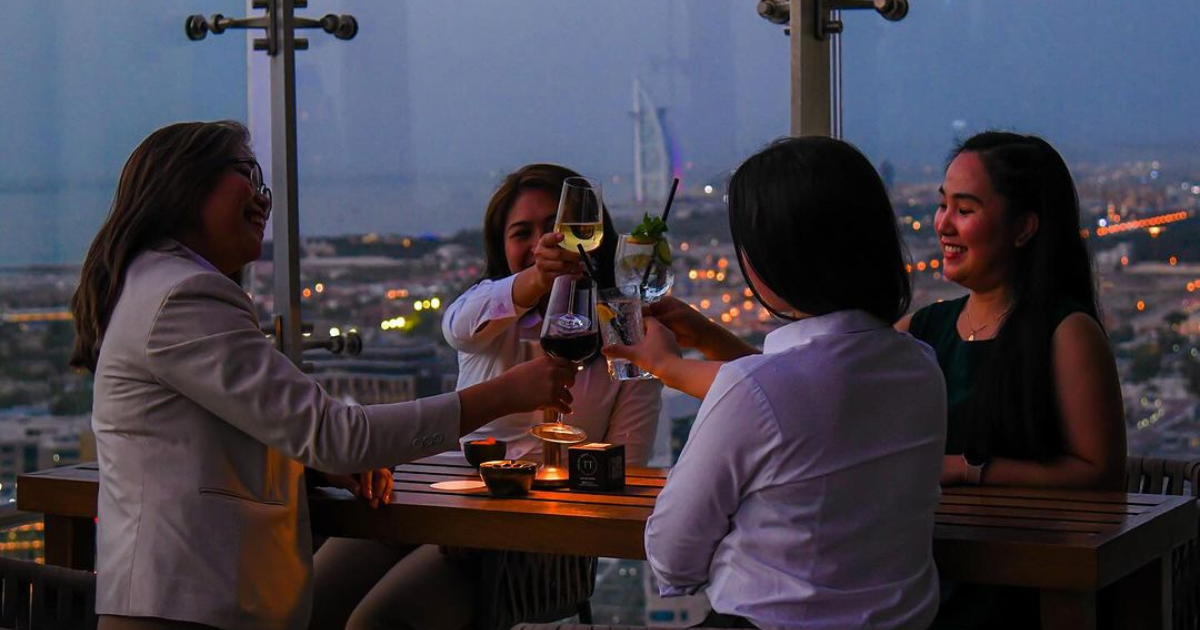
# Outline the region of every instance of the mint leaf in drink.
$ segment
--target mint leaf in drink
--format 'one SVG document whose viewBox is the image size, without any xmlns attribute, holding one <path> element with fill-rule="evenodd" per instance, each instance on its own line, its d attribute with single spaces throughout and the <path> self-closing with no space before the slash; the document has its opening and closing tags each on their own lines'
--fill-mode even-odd
<svg viewBox="0 0 1200 630">
<path fill-rule="evenodd" d="M 663 234 L 668 231 L 667 225 L 659 216 L 652 217 L 646 212 L 642 221 L 633 230 L 631 235 L 643 241 L 650 242 L 661 240 Z"/>
</svg>

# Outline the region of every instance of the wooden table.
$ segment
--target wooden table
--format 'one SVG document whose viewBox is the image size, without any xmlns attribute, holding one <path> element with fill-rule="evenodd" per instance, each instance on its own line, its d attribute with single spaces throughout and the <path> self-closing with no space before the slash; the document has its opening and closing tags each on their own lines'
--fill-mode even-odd
<svg viewBox="0 0 1200 630">
<path fill-rule="evenodd" d="M 1199 510 L 1191 497 L 1005 488 L 947 488 L 936 518 L 934 553 L 943 579 L 1040 588 L 1043 628 L 1096 628 L 1097 592 L 1113 595 L 1112 628 L 1169 628 L 1171 612 L 1171 551 L 1196 535 Z M 392 504 L 374 511 L 344 494 L 326 493 L 310 498 L 314 530 L 327 535 L 384 539 L 404 543 L 425 543 L 637 559 L 644 558 L 643 529 L 667 473 L 661 469 L 629 469 L 625 492 L 613 494 L 581 493 L 566 490 L 536 491 L 523 498 L 496 499 L 483 490 L 441 491 L 429 488 L 436 481 L 478 478 L 457 454 L 434 457 L 398 468 Z M 46 514 L 46 562 L 70 566 L 89 566 L 92 560 L 97 471 L 94 462 L 19 476 L 18 509 Z"/>
</svg>

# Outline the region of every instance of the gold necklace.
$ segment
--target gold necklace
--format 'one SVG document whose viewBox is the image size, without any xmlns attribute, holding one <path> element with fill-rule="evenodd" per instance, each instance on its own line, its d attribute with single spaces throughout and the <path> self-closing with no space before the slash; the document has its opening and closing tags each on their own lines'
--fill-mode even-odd
<svg viewBox="0 0 1200 630">
<path fill-rule="evenodd" d="M 969 312 L 970 308 L 969 300 L 963 310 L 969 331 L 967 339 L 968 343 L 974 341 L 977 333 L 991 325 L 999 323 L 1003 317 L 1005 317 L 1012 307 L 1012 304 L 1005 308 L 994 320 L 984 323 L 977 327 L 973 325 Z"/>
</svg>

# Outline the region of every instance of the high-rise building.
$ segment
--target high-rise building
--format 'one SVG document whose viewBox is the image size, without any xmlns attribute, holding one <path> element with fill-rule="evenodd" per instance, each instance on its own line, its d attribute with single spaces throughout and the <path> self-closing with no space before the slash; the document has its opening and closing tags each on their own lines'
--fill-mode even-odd
<svg viewBox="0 0 1200 630">
<path fill-rule="evenodd" d="M 633 83 L 633 105 L 632 114 L 634 126 L 634 194 L 636 206 L 644 210 L 650 207 L 660 208 L 669 194 L 672 178 L 677 175 L 677 165 L 672 154 L 665 123 L 665 110 L 657 107 L 640 81 L 635 79 Z"/>
</svg>

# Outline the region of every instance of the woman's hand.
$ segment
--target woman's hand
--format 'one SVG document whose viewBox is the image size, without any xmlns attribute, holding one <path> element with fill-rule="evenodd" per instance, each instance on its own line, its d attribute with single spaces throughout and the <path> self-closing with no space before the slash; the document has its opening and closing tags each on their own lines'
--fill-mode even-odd
<svg viewBox="0 0 1200 630">
<path fill-rule="evenodd" d="M 943 459 L 943 468 L 941 478 L 941 485 L 946 486 L 961 485 L 966 483 L 966 466 L 965 461 L 962 455 L 945 455 Z"/>
<path fill-rule="evenodd" d="M 518 273 L 513 288 L 514 304 L 527 308 L 536 305 L 541 298 L 550 292 L 555 278 L 562 275 L 578 275 L 583 273 L 581 256 L 577 253 L 568 251 L 559 246 L 565 236 L 555 231 L 544 234 L 535 246 L 533 252 L 534 264 Z"/>
<path fill-rule="evenodd" d="M 569 388 L 573 386 L 578 370 L 577 365 L 565 360 L 546 356 L 542 356 L 509 369 L 496 380 L 504 381 L 510 393 L 520 407 L 519 411 L 531 411 L 535 409 L 553 409 L 562 413 L 570 413 L 573 398 Z"/>
<path fill-rule="evenodd" d="M 602 348 L 602 352 L 608 357 L 626 359 L 646 371 L 659 376 L 670 372 L 671 364 L 680 359 L 679 345 L 673 332 L 654 318 L 645 318 L 644 322 L 645 326 L 645 335 L 641 342 L 633 346 L 623 345 L 610 345 Z"/>
<path fill-rule="evenodd" d="M 514 413 L 527 412 L 539 409 L 552 409 L 568 414 L 573 399 L 570 390 L 578 370 L 575 365 L 566 360 L 543 356 L 517 365 L 497 377 L 471 386 L 458 391 L 460 403 L 460 435 L 465 435 L 496 418 Z"/>
<path fill-rule="evenodd" d="M 371 508 L 376 508 L 380 505 L 390 503 L 392 489 L 394 482 L 391 468 L 382 468 L 352 475 L 325 474 L 327 482 L 330 486 L 346 489 L 368 502 Z"/>
<path fill-rule="evenodd" d="M 680 346 L 698 349 L 709 360 L 728 361 L 757 353 L 756 349 L 746 344 L 726 329 L 711 321 L 701 313 L 687 304 L 673 297 L 667 297 L 647 307 L 647 313 L 669 329 Z"/>
<path fill-rule="evenodd" d="M 601 349 L 606 356 L 626 359 L 658 377 L 663 384 L 698 398 L 704 398 L 723 362 L 682 359 L 679 355 L 679 347 L 672 332 L 654 318 L 645 318 L 646 330 L 644 340 L 635 346 L 612 345 Z"/>
</svg>

